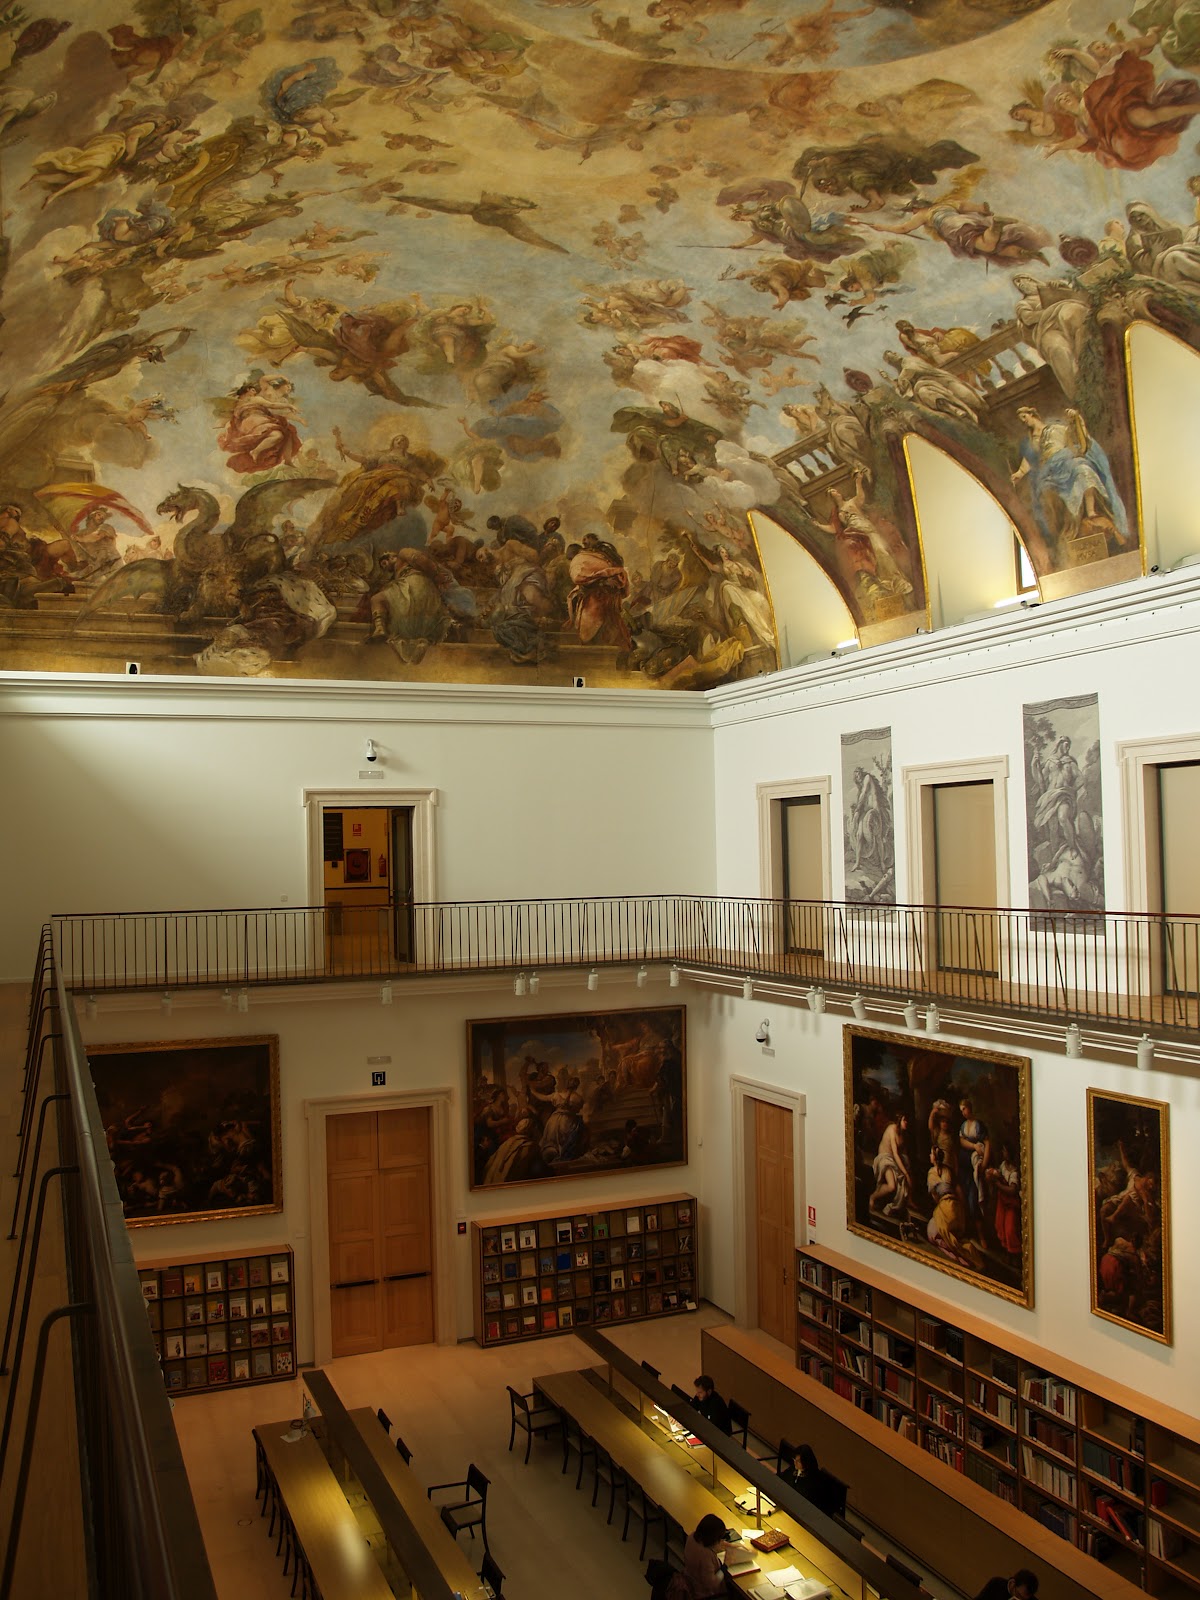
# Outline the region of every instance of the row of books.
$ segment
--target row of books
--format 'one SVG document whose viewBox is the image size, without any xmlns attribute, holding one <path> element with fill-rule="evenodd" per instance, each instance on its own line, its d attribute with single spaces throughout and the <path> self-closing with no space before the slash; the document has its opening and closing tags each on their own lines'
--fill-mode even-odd
<svg viewBox="0 0 1200 1600">
<path fill-rule="evenodd" d="M 1177 1560 L 1186 1550 L 1186 1541 L 1178 1531 L 1152 1518 L 1149 1525 L 1148 1549 L 1150 1554 L 1166 1560 Z"/>
<path fill-rule="evenodd" d="M 1127 1543 L 1143 1545 L 1146 1538 L 1146 1520 L 1144 1514 L 1104 1493 L 1094 1493 L 1092 1509 L 1097 1519 L 1107 1524 Z"/>
<path fill-rule="evenodd" d="M 972 1480 L 1006 1503 L 1015 1506 L 1017 1502 L 1017 1486 L 1015 1478 L 1007 1476 L 989 1461 L 976 1454 L 968 1455 L 966 1473 Z"/>
<path fill-rule="evenodd" d="M 1076 1498 L 1076 1482 L 1074 1472 L 1056 1463 L 1025 1445 L 1022 1448 L 1022 1467 L 1025 1478 L 1073 1505 Z"/>
<path fill-rule="evenodd" d="M 927 1418 L 939 1428 L 961 1439 L 963 1432 L 963 1415 L 961 1410 L 942 1401 L 938 1395 L 930 1394 L 926 1396 L 924 1411 Z"/>
<path fill-rule="evenodd" d="M 959 1472 L 964 1472 L 966 1456 L 962 1445 L 942 1434 L 925 1429 L 922 1441 L 925 1450 Z"/>
<path fill-rule="evenodd" d="M 183 1362 L 169 1362 L 164 1365 L 164 1384 L 169 1392 L 216 1387 L 224 1385 L 290 1377 L 294 1374 L 294 1360 L 291 1348 L 268 1348 L 254 1351 L 247 1355 L 211 1355 L 189 1359 Z"/>
<path fill-rule="evenodd" d="M 838 1364 L 849 1368 L 862 1378 L 869 1382 L 871 1377 L 871 1358 L 864 1353 L 840 1343 L 836 1350 L 836 1359 Z"/>
<path fill-rule="evenodd" d="M 896 1370 L 881 1365 L 877 1370 L 876 1378 L 878 1387 L 908 1406 L 913 1405 L 914 1389 L 913 1379 Z"/>
<path fill-rule="evenodd" d="M 1024 1508 L 1047 1528 L 1058 1536 L 1073 1543 L 1075 1542 L 1077 1522 L 1075 1516 L 1064 1508 L 1042 1499 Z"/>
<path fill-rule="evenodd" d="M 1046 1410 L 1054 1412 L 1074 1423 L 1076 1416 L 1077 1391 L 1073 1385 L 1044 1374 L 1036 1377 L 1032 1376 L 1025 1378 L 1022 1384 L 1022 1397 Z"/>
<path fill-rule="evenodd" d="M 270 1256 L 265 1255 L 203 1264 L 173 1266 L 161 1269 L 142 1269 L 139 1274 L 143 1298 L 147 1301 L 183 1296 L 194 1296 L 290 1282 L 290 1257 L 285 1254 Z"/>
<path fill-rule="evenodd" d="M 799 1275 L 800 1281 L 827 1294 L 829 1293 L 830 1276 L 828 1268 L 803 1256 L 799 1264 Z"/>
<path fill-rule="evenodd" d="M 633 1209 L 623 1213 L 581 1215 L 570 1218 L 546 1219 L 526 1224 L 485 1227 L 482 1233 L 484 1254 L 505 1253 L 536 1249 L 552 1243 L 571 1244 L 658 1231 L 661 1223 L 664 1228 L 692 1226 L 694 1210 L 689 1200 L 650 1209 Z"/>
<path fill-rule="evenodd" d="M 952 1361 L 961 1365 L 964 1355 L 964 1335 L 958 1328 L 923 1314 L 917 1314 L 917 1335 L 919 1343 L 943 1354 Z"/>
<path fill-rule="evenodd" d="M 917 1443 L 918 1433 L 916 1418 L 909 1412 L 905 1411 L 885 1400 L 876 1396 L 873 1408 L 874 1417 L 900 1436 Z"/>
<path fill-rule="evenodd" d="M 1017 1402 L 1012 1396 L 996 1389 L 986 1380 L 973 1374 L 970 1378 L 970 1401 L 975 1408 L 993 1417 L 1005 1426 L 1015 1430 L 1017 1423 Z"/>
<path fill-rule="evenodd" d="M 489 1342 L 524 1337 L 541 1332 L 555 1332 L 583 1324 L 625 1320 L 675 1311 L 695 1309 L 695 1303 L 680 1292 L 664 1290 L 583 1300 L 485 1318 L 484 1341 Z"/>
<path fill-rule="evenodd" d="M 846 1276 L 837 1276 L 832 1279 L 832 1294 L 834 1299 L 843 1303 L 855 1303 L 860 1310 L 869 1315 L 871 1310 L 871 1292 L 869 1288 Z"/>
<path fill-rule="evenodd" d="M 975 1449 L 985 1452 L 1011 1469 L 1015 1470 L 1015 1441 L 993 1428 L 981 1425 L 975 1422 L 969 1422 L 967 1433 L 968 1441 Z"/>
<path fill-rule="evenodd" d="M 902 1338 L 886 1330 L 875 1328 L 873 1338 L 873 1349 L 876 1354 L 902 1367 L 912 1370 L 915 1360 L 915 1350 L 911 1341 Z"/>
<path fill-rule="evenodd" d="M 1024 1414 L 1024 1429 L 1026 1436 L 1034 1440 L 1040 1445 L 1074 1462 L 1075 1456 L 1075 1434 L 1047 1418 L 1027 1410 Z"/>
<path fill-rule="evenodd" d="M 798 1295 L 797 1306 L 798 1310 L 803 1316 L 827 1326 L 832 1326 L 832 1308 L 829 1303 L 806 1290 L 801 1290 Z"/>
<path fill-rule="evenodd" d="M 835 1373 L 831 1387 L 838 1396 L 851 1402 L 859 1409 L 871 1411 L 871 1396 L 869 1391 L 853 1381 L 847 1374 Z"/>
<path fill-rule="evenodd" d="M 290 1317 L 239 1323 L 192 1332 L 170 1332 L 155 1336 L 155 1350 L 161 1362 L 205 1355 L 213 1355 L 273 1345 L 290 1345 L 292 1341 L 292 1326 Z"/>
<path fill-rule="evenodd" d="M 871 1343 L 871 1326 L 855 1311 L 843 1311 L 838 1317 L 838 1331 L 841 1336 L 852 1340 L 860 1345 L 869 1347 Z"/>
<path fill-rule="evenodd" d="M 1091 1472 L 1118 1487 L 1140 1496 L 1143 1488 L 1143 1473 L 1141 1468 L 1124 1455 L 1110 1450 L 1093 1440 L 1085 1437 L 1081 1444 L 1082 1463 Z"/>
</svg>

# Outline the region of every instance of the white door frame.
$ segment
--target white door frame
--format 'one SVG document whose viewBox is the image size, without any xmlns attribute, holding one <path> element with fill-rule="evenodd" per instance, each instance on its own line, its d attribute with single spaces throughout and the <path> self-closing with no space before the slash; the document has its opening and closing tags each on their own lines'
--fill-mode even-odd
<svg viewBox="0 0 1200 1600">
<path fill-rule="evenodd" d="M 452 1138 L 451 1117 L 455 1092 L 448 1087 L 305 1099 L 302 1109 L 308 1124 L 309 1156 L 309 1193 L 312 1289 L 313 1360 L 319 1366 L 332 1359 L 327 1173 L 327 1118 L 335 1115 L 428 1107 L 430 1112 L 431 1198 L 430 1218 L 434 1280 L 434 1339 L 439 1345 L 457 1342 L 456 1294 L 450 1241 L 453 1210 L 451 1199 Z"/>
<path fill-rule="evenodd" d="M 436 869 L 434 812 L 440 798 L 437 788 L 409 789 L 365 789 L 343 790 L 304 788 L 301 800 L 307 815 L 308 863 L 308 905 L 316 907 L 324 905 L 324 857 L 323 818 L 325 810 L 411 808 L 413 812 L 412 842 L 413 854 L 413 892 L 416 903 L 428 903 L 436 900 Z"/>
<path fill-rule="evenodd" d="M 781 807 L 776 803 L 783 800 L 817 797 L 820 803 L 822 857 L 821 862 L 822 899 L 831 899 L 832 869 L 829 817 L 831 778 L 824 776 L 812 778 L 760 784 L 756 786 L 758 817 L 760 894 L 763 899 L 779 899 L 783 896 Z"/>
<path fill-rule="evenodd" d="M 1125 850 L 1125 904 L 1132 913 L 1162 913 L 1158 879 L 1159 823 L 1157 808 L 1157 767 L 1200 761 L 1200 734 L 1191 733 L 1140 740 L 1121 741 L 1116 744 L 1115 752 L 1121 777 Z"/>
<path fill-rule="evenodd" d="M 803 1093 L 740 1076 L 730 1078 L 732 1149 L 732 1185 L 734 1269 L 734 1314 L 736 1326 L 750 1328 L 757 1326 L 757 1266 L 755 1128 L 752 1101 L 760 1100 L 792 1111 L 793 1154 L 793 1208 L 796 1243 L 807 1243 L 805 1218 L 804 1121 L 807 1100 Z"/>
</svg>

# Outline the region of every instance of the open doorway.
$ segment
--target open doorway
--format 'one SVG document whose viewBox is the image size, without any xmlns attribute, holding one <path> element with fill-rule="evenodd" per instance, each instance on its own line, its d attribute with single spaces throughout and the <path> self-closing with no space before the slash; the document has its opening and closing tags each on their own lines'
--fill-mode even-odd
<svg viewBox="0 0 1200 1600">
<path fill-rule="evenodd" d="M 366 796 L 359 791 L 307 791 L 304 798 L 308 814 L 310 904 L 324 912 L 320 920 L 326 970 L 335 973 L 385 974 L 422 961 L 420 907 L 435 899 L 433 819 L 437 790 L 395 790 Z"/>
</svg>

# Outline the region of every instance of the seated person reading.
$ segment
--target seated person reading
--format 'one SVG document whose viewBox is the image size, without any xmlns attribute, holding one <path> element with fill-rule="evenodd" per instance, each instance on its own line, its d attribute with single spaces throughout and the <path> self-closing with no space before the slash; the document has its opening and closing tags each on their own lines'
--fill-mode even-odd
<svg viewBox="0 0 1200 1600">
<path fill-rule="evenodd" d="M 730 1435 L 732 1431 L 731 1421 L 726 1403 L 716 1390 L 713 1378 L 705 1373 L 694 1379 L 694 1397 L 692 1403 L 695 1409 L 725 1435 Z"/>
<path fill-rule="evenodd" d="M 710 1512 L 702 1517 L 695 1530 L 686 1540 L 682 1576 L 686 1584 L 690 1600 L 709 1600 L 713 1597 L 736 1593 L 720 1557 L 727 1546 L 727 1530 L 721 1518 Z"/>
<path fill-rule="evenodd" d="M 843 1510 L 843 1493 L 841 1485 L 820 1467 L 812 1447 L 807 1444 L 800 1444 L 792 1448 L 791 1463 L 785 1463 L 780 1478 L 825 1513 L 831 1515 L 841 1514 Z"/>
</svg>

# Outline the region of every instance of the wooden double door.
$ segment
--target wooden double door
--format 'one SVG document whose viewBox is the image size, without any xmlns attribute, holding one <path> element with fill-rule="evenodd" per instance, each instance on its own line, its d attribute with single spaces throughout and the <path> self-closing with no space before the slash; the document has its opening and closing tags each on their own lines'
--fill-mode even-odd
<svg viewBox="0 0 1200 1600">
<path fill-rule="evenodd" d="M 430 1112 L 428 1106 L 330 1116 L 326 1124 L 332 1353 L 336 1358 L 434 1340 L 434 1290 L 431 1214 Z"/>
<path fill-rule="evenodd" d="M 794 1202 L 793 1111 L 762 1100 L 753 1100 L 755 1227 L 757 1278 L 757 1322 L 762 1330 L 791 1348 L 795 1337 L 795 1225 Z"/>
</svg>

